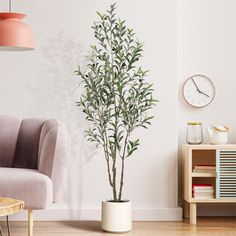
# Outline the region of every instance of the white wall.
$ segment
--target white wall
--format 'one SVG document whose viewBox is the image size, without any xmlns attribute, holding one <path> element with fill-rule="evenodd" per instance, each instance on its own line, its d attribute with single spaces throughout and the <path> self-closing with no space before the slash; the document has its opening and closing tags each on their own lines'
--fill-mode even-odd
<svg viewBox="0 0 236 236">
<path fill-rule="evenodd" d="M 185 142 L 186 128 L 186 122 L 192 120 L 202 121 L 204 127 L 211 124 L 227 124 L 230 128 L 229 139 L 230 143 L 236 143 L 236 114 L 235 110 L 236 104 L 235 94 L 236 80 L 236 48 L 235 44 L 236 40 L 236 1 L 232 0 L 179 0 L 178 5 L 178 47 L 179 51 L 178 56 L 179 97 L 179 145 Z M 184 81 L 193 74 L 204 74 L 211 78 L 215 84 L 216 88 L 216 96 L 212 104 L 202 109 L 194 109 L 187 105 L 183 100 L 181 92 Z M 236 214 L 236 208 L 231 206 L 214 207 L 203 207 L 200 211 L 201 214 L 224 214 L 229 215 Z M 207 141 L 205 132 L 205 142 Z"/>
<path fill-rule="evenodd" d="M 42 212 L 40 218 L 45 219 L 99 219 L 100 200 L 111 198 L 111 192 L 108 186 L 107 177 L 103 155 L 86 142 L 83 136 L 83 131 L 86 125 L 74 104 L 78 97 L 75 85 L 73 71 L 78 63 L 83 63 L 83 57 L 87 52 L 90 44 L 93 40 L 93 33 L 90 27 L 94 19 L 96 10 L 103 11 L 114 1 L 105 0 L 101 1 L 64 0 L 56 1 L 37 0 L 33 1 L 22 0 L 13 2 L 13 10 L 26 13 L 28 17 L 24 20 L 32 26 L 36 41 L 36 50 L 32 52 L 0 52 L 1 75 L 0 80 L 0 114 L 8 114 L 22 117 L 31 116 L 54 117 L 66 124 L 71 134 L 73 145 L 73 156 L 68 184 L 65 194 L 66 203 L 56 205 L 50 210 Z M 121 0 L 117 2 L 119 16 L 128 20 L 127 24 L 134 28 L 141 40 L 145 42 L 145 53 L 142 61 L 144 66 L 150 70 L 150 79 L 155 85 L 155 95 L 161 101 L 153 111 L 156 118 L 148 131 L 141 129 L 138 133 L 141 139 L 141 148 L 127 162 L 127 169 L 125 191 L 124 197 L 132 200 L 133 204 L 135 219 L 144 220 L 158 219 L 163 220 L 178 220 L 181 216 L 181 211 L 177 203 L 177 152 L 178 148 L 177 103 L 177 2 L 172 0 L 151 0 L 147 1 Z M 7 1 L 0 1 L 0 11 L 7 10 Z"/>
</svg>

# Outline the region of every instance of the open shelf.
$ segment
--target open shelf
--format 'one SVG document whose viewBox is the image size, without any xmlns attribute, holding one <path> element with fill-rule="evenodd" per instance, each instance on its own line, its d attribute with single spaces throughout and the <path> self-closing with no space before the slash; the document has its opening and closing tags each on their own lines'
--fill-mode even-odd
<svg viewBox="0 0 236 236">
<path fill-rule="evenodd" d="M 216 165 L 216 150 L 212 150 L 209 149 L 205 150 L 192 150 L 192 169 L 193 169 L 195 165 Z"/>
<path fill-rule="evenodd" d="M 202 176 L 200 177 L 194 177 L 192 180 L 192 184 L 211 184 L 213 186 L 214 192 L 214 197 L 216 197 L 216 182 L 215 178 L 209 177 L 201 178 Z M 201 199 L 199 200 L 204 200 L 205 199 Z M 198 200 L 200 199 L 196 199 Z"/>
</svg>

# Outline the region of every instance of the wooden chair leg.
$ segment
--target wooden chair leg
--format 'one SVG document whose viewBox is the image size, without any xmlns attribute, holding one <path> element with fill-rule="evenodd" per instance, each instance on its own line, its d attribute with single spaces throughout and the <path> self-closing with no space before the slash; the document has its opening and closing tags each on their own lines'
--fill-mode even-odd
<svg viewBox="0 0 236 236">
<path fill-rule="evenodd" d="M 10 232 L 9 217 L 7 216 L 6 216 L 7 225 L 8 235 L 9 236 L 11 235 Z"/>
<path fill-rule="evenodd" d="M 0 236 L 3 236 L 2 229 L 0 225 Z"/>
<path fill-rule="evenodd" d="M 28 236 L 33 236 L 33 211 L 34 210 L 30 209 L 28 211 Z"/>
</svg>

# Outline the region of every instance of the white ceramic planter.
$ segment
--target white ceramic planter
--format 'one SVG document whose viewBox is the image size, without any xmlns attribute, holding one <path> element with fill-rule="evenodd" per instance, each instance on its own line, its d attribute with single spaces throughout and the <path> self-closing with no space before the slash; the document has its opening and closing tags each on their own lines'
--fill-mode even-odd
<svg viewBox="0 0 236 236">
<path fill-rule="evenodd" d="M 118 202 L 104 201 L 103 201 L 102 204 L 102 229 L 105 231 L 115 233 L 121 233 L 130 231 L 132 228 L 131 206 L 131 201 Z"/>
</svg>

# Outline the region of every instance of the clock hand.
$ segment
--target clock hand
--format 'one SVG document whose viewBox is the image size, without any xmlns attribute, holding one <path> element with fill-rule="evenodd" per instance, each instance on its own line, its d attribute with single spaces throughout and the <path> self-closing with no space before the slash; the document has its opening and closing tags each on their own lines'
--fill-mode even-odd
<svg viewBox="0 0 236 236">
<path fill-rule="evenodd" d="M 198 87 L 193 78 L 190 79 L 192 80 L 194 84 L 197 89 L 197 90 L 200 94 L 200 91 Z"/>
<path fill-rule="evenodd" d="M 190 79 L 192 80 L 194 84 L 197 89 L 197 91 L 201 94 L 205 95 L 205 96 L 209 97 L 210 96 L 200 90 L 195 82 L 193 78 Z"/>
<path fill-rule="evenodd" d="M 203 92 L 199 90 L 200 93 L 208 97 L 210 97 L 210 96 Z"/>
</svg>

